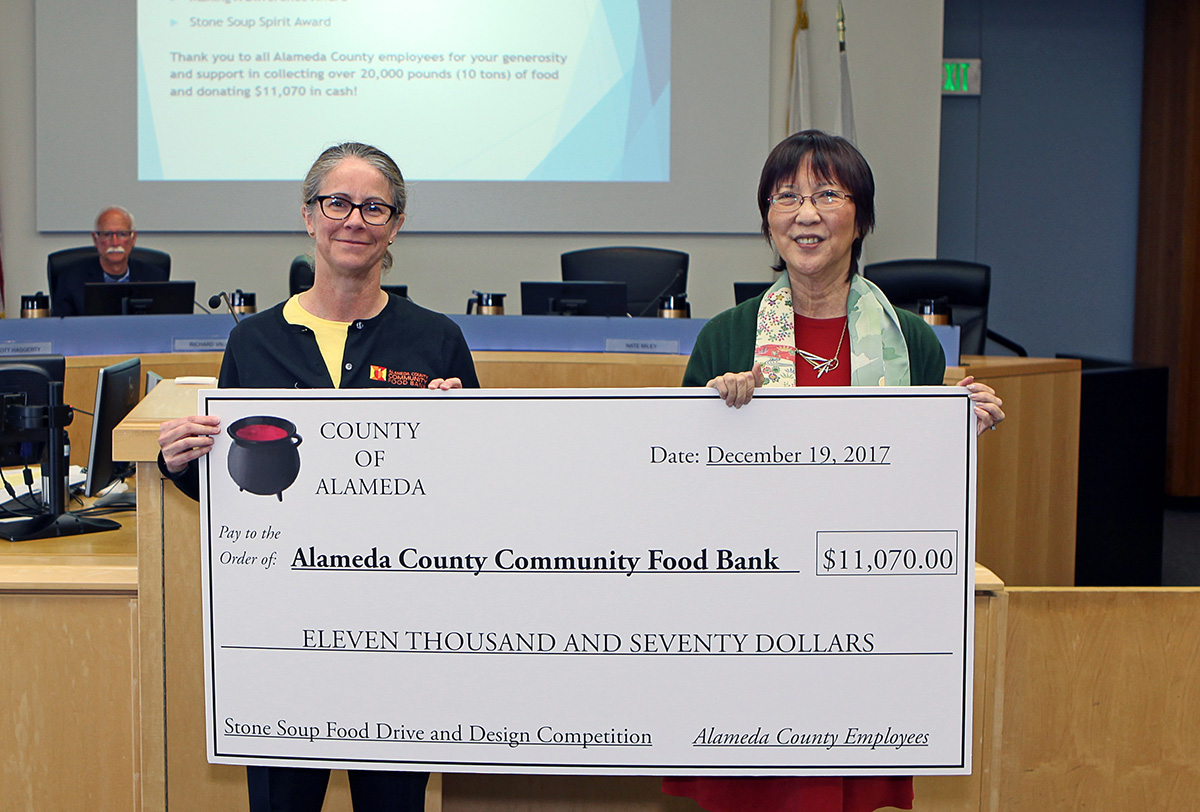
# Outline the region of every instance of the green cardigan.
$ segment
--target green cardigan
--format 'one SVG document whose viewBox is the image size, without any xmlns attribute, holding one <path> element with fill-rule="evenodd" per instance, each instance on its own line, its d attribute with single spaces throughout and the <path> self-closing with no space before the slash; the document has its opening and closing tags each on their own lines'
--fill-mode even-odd
<svg viewBox="0 0 1200 812">
<path fill-rule="evenodd" d="M 717 315 L 702 328 L 697 338 L 686 369 L 683 382 L 684 386 L 704 387 L 712 378 L 725 373 L 746 371 L 752 368 L 756 340 L 757 318 L 762 294 Z M 942 385 L 946 367 L 944 351 L 930 326 L 918 316 L 909 311 L 897 308 L 901 329 L 908 347 L 912 385 Z"/>
</svg>

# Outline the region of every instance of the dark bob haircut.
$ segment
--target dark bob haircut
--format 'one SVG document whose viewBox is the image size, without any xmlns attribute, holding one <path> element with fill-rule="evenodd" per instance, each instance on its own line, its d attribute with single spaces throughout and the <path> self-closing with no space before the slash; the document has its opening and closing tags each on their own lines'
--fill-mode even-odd
<svg viewBox="0 0 1200 812">
<path fill-rule="evenodd" d="M 794 179 L 798 168 L 805 159 L 810 159 L 813 174 L 818 181 L 826 183 L 837 183 L 851 195 L 856 209 L 856 229 L 859 236 L 853 242 L 851 253 L 850 276 L 858 271 L 858 261 L 861 255 L 863 238 L 875 227 L 874 195 L 875 185 L 871 169 L 862 154 L 847 139 L 817 130 L 806 130 L 791 135 L 773 149 L 763 167 L 758 188 L 758 202 L 762 223 L 762 234 L 770 241 L 770 231 L 768 221 L 769 197 L 781 185 Z M 782 260 L 773 267 L 779 271 L 785 270 Z"/>
</svg>

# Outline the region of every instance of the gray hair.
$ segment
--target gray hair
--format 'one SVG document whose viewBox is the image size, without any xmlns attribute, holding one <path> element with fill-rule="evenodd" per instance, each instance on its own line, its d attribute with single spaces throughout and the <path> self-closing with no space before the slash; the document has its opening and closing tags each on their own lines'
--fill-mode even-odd
<svg viewBox="0 0 1200 812">
<path fill-rule="evenodd" d="M 316 205 L 315 198 L 329 173 L 346 158 L 354 157 L 363 160 L 382 174 L 391 188 L 391 203 L 397 210 L 398 215 L 404 213 L 407 199 L 407 191 L 402 173 L 392 158 L 378 148 L 357 142 L 347 142 L 326 149 L 317 159 L 308 172 L 302 184 L 302 202 L 311 215 Z M 393 265 L 393 258 L 389 249 L 383 256 L 382 269 L 387 270 Z"/>
<path fill-rule="evenodd" d="M 103 208 L 97 215 L 94 224 L 94 231 L 99 231 L 100 221 L 104 214 L 113 211 L 121 212 L 127 219 L 129 223 L 129 230 L 136 231 L 133 214 L 123 207 L 115 205 L 111 205 Z"/>
</svg>

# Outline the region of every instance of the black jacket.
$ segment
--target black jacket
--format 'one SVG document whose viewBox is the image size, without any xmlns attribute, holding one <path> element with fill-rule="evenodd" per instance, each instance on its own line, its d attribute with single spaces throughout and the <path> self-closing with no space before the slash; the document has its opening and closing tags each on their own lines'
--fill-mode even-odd
<svg viewBox="0 0 1200 812">
<path fill-rule="evenodd" d="M 355 321 L 350 326 L 344 351 L 341 388 L 425 387 L 432 378 L 459 377 L 467 389 L 479 386 L 470 352 L 458 326 L 444 315 L 425 309 L 404 298 L 391 295 L 383 311 L 372 319 Z M 262 313 L 242 320 L 230 333 L 222 364 L 219 385 L 223 388 L 331 388 L 333 384 L 311 329 L 285 321 L 282 303 Z"/>
<path fill-rule="evenodd" d="M 373 319 L 354 321 L 348 330 L 340 389 L 363 388 L 425 387 L 431 379 L 459 377 L 466 389 L 480 387 L 470 351 L 458 326 L 446 316 L 421 307 L 403 298 L 391 294 L 383 311 Z M 332 388 L 332 381 L 311 329 L 285 321 L 282 302 L 268 310 L 244 319 L 231 331 L 224 354 L 219 381 L 220 388 Z M 193 498 L 199 495 L 198 465 L 193 464 L 176 476 L 167 471 L 160 453 L 159 470 Z"/>
<path fill-rule="evenodd" d="M 58 272 L 51 304 L 51 316 L 79 316 L 84 315 L 85 284 L 105 282 L 105 274 L 98 257 L 87 257 L 63 268 Z M 129 282 L 151 282 L 168 281 L 168 273 L 160 268 L 131 257 L 129 261 Z"/>
</svg>

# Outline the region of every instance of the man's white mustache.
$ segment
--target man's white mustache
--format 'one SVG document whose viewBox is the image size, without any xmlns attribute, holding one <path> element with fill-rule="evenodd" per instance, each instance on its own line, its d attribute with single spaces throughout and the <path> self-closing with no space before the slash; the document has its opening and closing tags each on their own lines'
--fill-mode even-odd
<svg viewBox="0 0 1200 812">
<path fill-rule="evenodd" d="M 119 246 L 113 246 L 106 249 L 106 255 L 115 254 L 123 254 L 127 252 L 123 247 Z"/>
</svg>

